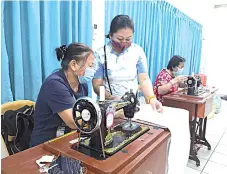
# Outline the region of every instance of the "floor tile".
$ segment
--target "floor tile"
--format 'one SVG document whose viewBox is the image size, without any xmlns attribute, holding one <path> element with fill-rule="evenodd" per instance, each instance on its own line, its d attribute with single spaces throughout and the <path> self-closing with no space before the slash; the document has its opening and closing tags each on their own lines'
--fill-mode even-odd
<svg viewBox="0 0 227 174">
<path fill-rule="evenodd" d="M 201 172 L 192 168 L 188 167 L 187 167 L 184 174 L 200 174 Z"/>
<path fill-rule="evenodd" d="M 211 146 L 211 150 L 214 150 L 219 142 L 221 137 L 218 137 L 214 135 L 210 135 L 208 134 L 207 133 L 206 138 L 208 142 Z"/>
<path fill-rule="evenodd" d="M 209 134 L 206 134 L 206 138 L 209 143 L 209 141 L 216 142 L 218 143 L 220 140 L 222 136 L 221 134 L 221 136 L 217 136 Z"/>
<path fill-rule="evenodd" d="M 208 174 L 227 174 L 227 166 L 226 166 L 219 164 L 209 161 L 208 162 L 203 171 L 204 172 Z"/>
<path fill-rule="evenodd" d="M 206 135 L 210 135 L 217 136 L 219 138 L 221 138 L 225 130 L 226 129 L 218 130 L 212 131 L 214 130 L 209 131 L 207 128 L 207 132 Z M 212 129 L 214 129 L 213 127 Z"/>
<path fill-rule="evenodd" d="M 212 126 L 208 125 L 206 129 L 206 135 L 211 135 L 215 136 L 219 138 L 221 138 L 224 133 L 226 129 L 226 126 L 220 127 L 218 125 L 218 129 L 217 126 L 215 126 L 215 129 L 214 126 Z M 213 124 L 216 125 L 218 124 L 216 123 Z"/>
<path fill-rule="evenodd" d="M 219 144 L 218 145 L 215 150 L 215 152 L 217 152 L 227 155 L 227 146 Z"/>
<path fill-rule="evenodd" d="M 220 144 L 225 145 L 227 146 L 227 133 L 225 133 L 222 137 L 220 143 Z"/>
<path fill-rule="evenodd" d="M 221 139 L 219 144 L 222 145 L 223 145 L 227 146 L 227 140 L 223 139 Z"/>
<path fill-rule="evenodd" d="M 208 160 L 213 152 L 213 150 L 207 150 L 209 149 L 205 146 L 202 147 L 202 149 L 201 147 L 197 153 L 197 155 L 200 159 L 201 158 Z"/>
<path fill-rule="evenodd" d="M 202 158 L 199 158 L 200 162 L 200 166 L 197 167 L 196 164 L 196 162 L 192 160 L 188 160 L 187 167 L 189 167 L 199 171 L 202 171 L 207 162 L 207 160 Z"/>
<path fill-rule="evenodd" d="M 227 166 L 227 155 L 221 153 L 215 152 L 214 151 L 209 160 L 210 161 L 220 164 L 225 165 Z"/>
</svg>

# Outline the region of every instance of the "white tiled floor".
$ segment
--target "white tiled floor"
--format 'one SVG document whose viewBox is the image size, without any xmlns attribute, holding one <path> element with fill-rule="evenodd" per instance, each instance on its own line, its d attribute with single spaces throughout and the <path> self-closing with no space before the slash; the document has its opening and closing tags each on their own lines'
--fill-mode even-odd
<svg viewBox="0 0 227 174">
<path fill-rule="evenodd" d="M 205 147 L 203 146 L 198 152 L 198 158 L 200 159 L 201 165 L 197 167 L 194 161 L 189 160 L 187 165 L 187 169 L 185 173 L 186 174 L 227 174 L 227 101 L 222 100 L 222 105 L 221 112 L 215 116 L 215 117 L 208 120 L 207 123 L 207 128 L 206 137 L 212 148 L 210 151 Z"/>
</svg>

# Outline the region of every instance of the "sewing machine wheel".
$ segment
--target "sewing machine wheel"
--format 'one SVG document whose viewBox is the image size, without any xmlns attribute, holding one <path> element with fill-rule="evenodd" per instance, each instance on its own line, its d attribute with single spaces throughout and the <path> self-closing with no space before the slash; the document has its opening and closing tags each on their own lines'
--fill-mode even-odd
<svg viewBox="0 0 227 174">
<path fill-rule="evenodd" d="M 188 88 L 193 88 L 196 84 L 196 79 L 193 77 L 192 76 L 188 77 L 188 80 L 186 81 Z"/>
<path fill-rule="evenodd" d="M 97 130 L 100 126 L 102 118 L 100 107 L 93 101 L 92 102 L 91 98 L 85 97 L 81 97 L 83 98 L 79 98 L 75 103 L 73 107 L 73 117 L 76 125 L 79 130 L 83 133 L 88 134 L 92 133 Z"/>
</svg>

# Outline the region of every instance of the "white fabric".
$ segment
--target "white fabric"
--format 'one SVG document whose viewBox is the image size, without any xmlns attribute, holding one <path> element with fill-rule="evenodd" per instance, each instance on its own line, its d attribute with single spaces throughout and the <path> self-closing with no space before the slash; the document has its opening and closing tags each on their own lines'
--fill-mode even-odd
<svg viewBox="0 0 227 174">
<path fill-rule="evenodd" d="M 176 108 L 164 107 L 163 113 L 154 112 L 149 104 L 144 104 L 140 106 L 140 112 L 136 113 L 133 119 L 138 119 L 158 124 L 163 126 L 168 127 L 171 133 L 171 141 L 169 154 L 168 161 L 169 165 L 168 174 L 184 174 L 188 160 L 190 151 L 190 141 L 189 120 L 189 112 L 185 110 Z"/>
</svg>

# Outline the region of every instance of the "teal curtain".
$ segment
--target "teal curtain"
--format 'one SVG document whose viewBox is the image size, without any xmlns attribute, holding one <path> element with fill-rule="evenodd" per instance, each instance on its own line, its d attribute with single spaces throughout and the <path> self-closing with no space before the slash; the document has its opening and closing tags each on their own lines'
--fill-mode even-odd
<svg viewBox="0 0 227 174">
<path fill-rule="evenodd" d="M 1 19 L 2 24 L 1 53 L 2 60 L 1 69 L 1 81 L 2 85 L 1 92 L 1 102 L 4 103 L 10 101 L 23 99 L 36 100 L 39 90 L 44 79 L 56 69 L 60 68 L 60 64 L 57 60 L 54 51 L 55 48 L 63 44 L 69 45 L 72 42 L 83 42 L 91 47 L 92 41 L 92 16 L 91 11 L 92 7 L 91 1 L 2 1 Z M 90 88 L 89 95 L 91 95 L 91 83 L 88 88 Z"/>
<path fill-rule="evenodd" d="M 149 70 L 149 76 L 154 83 L 155 78 L 162 68 L 166 67 L 170 58 L 174 55 L 179 55 L 186 58 L 185 68 L 183 73 L 185 74 L 198 73 L 200 68 L 201 55 L 202 39 L 202 26 L 198 23 L 190 18 L 170 4 L 165 1 L 124 1 L 105 1 L 105 32 L 108 33 L 111 21 L 115 16 L 121 14 L 125 14 L 130 16 L 134 22 L 135 26 L 134 42 L 140 45 L 144 49 L 147 59 Z"/>
</svg>

